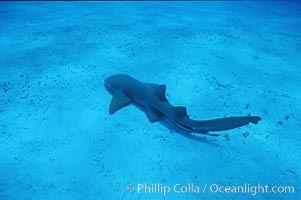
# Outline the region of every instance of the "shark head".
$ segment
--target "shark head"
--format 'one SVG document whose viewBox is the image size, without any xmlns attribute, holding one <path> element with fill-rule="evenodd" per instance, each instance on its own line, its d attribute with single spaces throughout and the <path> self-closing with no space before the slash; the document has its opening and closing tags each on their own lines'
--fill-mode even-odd
<svg viewBox="0 0 301 200">
<path fill-rule="evenodd" d="M 109 77 L 104 80 L 104 84 L 106 88 L 107 88 L 109 92 L 114 93 L 114 92 L 122 89 L 126 82 L 126 80 L 128 77 L 127 75 L 119 74 L 115 75 Z"/>
</svg>

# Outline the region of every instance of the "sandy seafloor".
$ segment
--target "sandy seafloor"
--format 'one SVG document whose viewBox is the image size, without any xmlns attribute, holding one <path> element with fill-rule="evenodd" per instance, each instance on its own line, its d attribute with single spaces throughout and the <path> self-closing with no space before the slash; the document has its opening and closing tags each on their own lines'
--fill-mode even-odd
<svg viewBox="0 0 301 200">
<path fill-rule="evenodd" d="M 300 91 L 301 79 L 301 8 L 299 3 L 264 2 L 197 2 L 192 3 L 176 2 L 152 2 L 144 3 L 124 2 L 102 3 L 58 2 L 30 3 L 22 2 L 16 3 L 0 2 L 0 188 L 0 200 L 85 199 L 223 199 L 301 199 L 300 188 L 301 139 L 300 135 L 301 119 Z M 185 135 L 161 123 L 150 123 L 144 113 L 134 106 L 127 107 L 110 116 L 108 110 L 111 96 L 105 89 L 103 83 L 105 77 L 116 73 L 127 73 L 142 81 L 167 85 L 167 96 L 172 105 L 185 105 L 191 118 L 204 119 L 235 115 L 259 115 L 263 120 L 257 125 L 251 125 L 230 131 L 220 132 L 220 137 Z M 168 194 L 150 194 L 126 191 L 126 185 L 139 183 L 171 185 L 178 183 L 184 185 L 193 183 L 203 189 L 204 184 L 235 185 L 293 185 L 296 190 L 294 194 L 212 194 L 208 190 L 204 193 Z"/>
</svg>

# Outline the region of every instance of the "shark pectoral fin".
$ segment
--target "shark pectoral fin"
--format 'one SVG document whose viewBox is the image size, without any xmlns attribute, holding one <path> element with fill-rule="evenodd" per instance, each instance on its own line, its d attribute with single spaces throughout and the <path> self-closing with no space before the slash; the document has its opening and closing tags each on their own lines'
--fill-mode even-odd
<svg viewBox="0 0 301 200">
<path fill-rule="evenodd" d="M 122 92 L 120 91 L 118 91 L 113 94 L 113 97 L 110 104 L 109 113 L 112 114 L 116 112 L 118 110 L 125 106 L 129 105 L 132 101 L 131 99 Z"/>
<path fill-rule="evenodd" d="M 163 117 L 163 115 L 157 111 L 149 107 L 146 107 L 145 112 L 150 122 L 155 122 L 159 120 Z"/>
</svg>

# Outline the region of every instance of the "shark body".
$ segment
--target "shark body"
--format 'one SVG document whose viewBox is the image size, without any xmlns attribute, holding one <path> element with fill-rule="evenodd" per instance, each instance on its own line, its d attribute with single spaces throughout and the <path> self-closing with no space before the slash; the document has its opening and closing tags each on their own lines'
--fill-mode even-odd
<svg viewBox="0 0 301 200">
<path fill-rule="evenodd" d="M 208 134 L 208 132 L 223 131 L 232 129 L 244 126 L 250 123 L 256 124 L 262 119 L 258 116 L 239 116 L 220 118 L 208 120 L 195 120 L 189 118 L 186 108 L 182 106 L 172 106 L 166 97 L 166 85 L 162 84 L 162 85 L 141 82 L 126 74 L 116 74 L 105 79 L 104 83 L 106 88 L 111 92 L 113 96 L 110 104 L 109 113 L 113 114 L 118 110 L 132 103 L 136 103 L 143 107 L 146 114 L 150 122 L 155 122 L 160 120 L 166 118 L 182 130 L 194 133 Z M 210 134 L 214 136 L 217 134 Z"/>
</svg>

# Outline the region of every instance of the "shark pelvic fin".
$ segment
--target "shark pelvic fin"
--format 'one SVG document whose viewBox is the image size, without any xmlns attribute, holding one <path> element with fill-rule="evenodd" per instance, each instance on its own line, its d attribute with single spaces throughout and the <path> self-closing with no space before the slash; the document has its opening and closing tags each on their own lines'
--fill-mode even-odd
<svg viewBox="0 0 301 200">
<path fill-rule="evenodd" d="M 161 113 L 149 107 L 146 107 L 145 112 L 150 122 L 155 122 L 161 119 L 163 116 Z"/>
<path fill-rule="evenodd" d="M 120 91 L 118 91 L 113 94 L 113 97 L 110 104 L 109 113 L 112 114 L 116 112 L 118 110 L 128 105 L 132 102 L 132 100 L 122 92 Z"/>
</svg>

